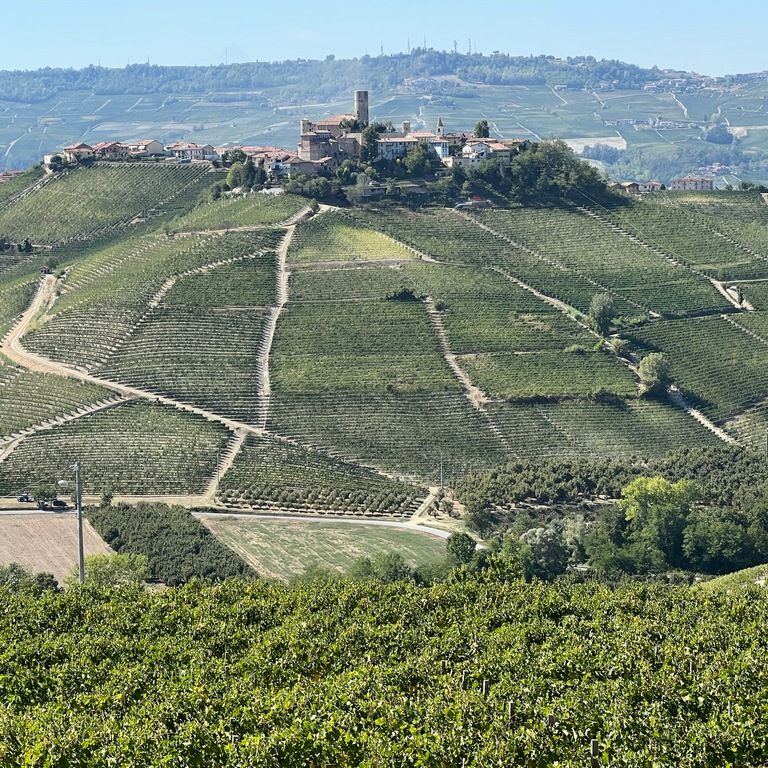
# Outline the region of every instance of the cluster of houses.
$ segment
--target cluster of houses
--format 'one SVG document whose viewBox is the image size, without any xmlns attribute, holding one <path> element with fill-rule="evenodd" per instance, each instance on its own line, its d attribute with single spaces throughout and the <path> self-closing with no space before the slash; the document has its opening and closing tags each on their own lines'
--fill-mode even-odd
<svg viewBox="0 0 768 768">
<path fill-rule="evenodd" d="M 82 142 L 65 146 L 60 153 L 45 154 L 43 161 L 48 168 L 56 164 L 57 158 L 70 163 L 88 159 L 111 160 L 135 160 L 159 158 L 174 158 L 178 160 L 213 160 L 219 157 L 212 145 L 199 145 L 188 142 L 172 143 L 166 146 L 156 139 L 148 139 L 126 144 L 115 141 L 101 142 L 92 146 Z"/>
<path fill-rule="evenodd" d="M 378 134 L 376 141 L 376 157 L 387 160 L 394 160 L 405 157 L 409 150 L 422 142 L 431 147 L 446 167 L 473 167 L 488 159 L 496 160 L 502 165 L 508 165 L 512 157 L 525 144 L 525 140 L 497 140 L 476 137 L 472 134 L 446 132 L 441 118 L 438 118 L 435 132 L 413 130 L 409 121 L 404 121 L 399 131 L 393 128 Z M 354 112 L 321 119 L 317 121 L 302 119 L 300 127 L 300 139 L 297 149 L 296 162 L 306 164 L 303 172 L 309 175 L 327 170 L 331 172 L 347 159 L 360 158 L 363 142 L 362 127 L 369 123 L 368 91 L 356 91 L 354 95 Z"/>
<path fill-rule="evenodd" d="M 609 189 L 627 194 L 637 195 L 657 192 L 665 188 L 659 181 L 640 182 L 626 181 L 624 182 L 613 182 L 608 185 Z M 687 176 L 671 180 L 668 189 L 675 190 L 700 191 L 710 191 L 714 190 L 714 179 L 712 178 L 693 176 Z"/>
<path fill-rule="evenodd" d="M 300 125 L 300 139 L 295 153 L 277 147 L 239 146 L 216 147 L 188 142 L 180 142 L 164 145 L 158 140 L 148 139 L 132 143 L 112 141 L 91 145 L 81 142 L 64 147 L 61 152 L 45 155 L 43 164 L 50 169 L 61 161 L 73 163 L 91 159 L 120 161 L 165 158 L 183 162 L 218 160 L 234 149 L 239 149 L 256 163 L 262 162 L 271 179 L 291 178 L 300 174 L 312 176 L 322 173 L 332 173 L 346 160 L 360 158 L 363 146 L 362 128 L 368 124 L 368 91 L 355 91 L 353 112 L 315 120 L 302 119 Z M 471 168 L 490 158 L 505 167 L 526 143 L 525 139 L 499 140 L 476 137 L 472 134 L 446 132 L 442 120 L 438 119 L 435 132 L 413 130 L 409 121 L 402 122 L 401 130 L 390 129 L 376 136 L 376 157 L 391 160 L 403 158 L 412 147 L 424 142 L 432 148 L 447 167 Z"/>
</svg>

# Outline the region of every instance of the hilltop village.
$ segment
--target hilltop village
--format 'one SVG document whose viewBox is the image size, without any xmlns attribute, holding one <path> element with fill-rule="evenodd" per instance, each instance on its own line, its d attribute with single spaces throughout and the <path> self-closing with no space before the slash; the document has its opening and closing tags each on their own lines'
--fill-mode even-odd
<svg viewBox="0 0 768 768">
<path fill-rule="evenodd" d="M 314 120 L 305 118 L 300 121 L 298 142 L 295 152 L 272 146 L 247 146 L 232 144 L 217 146 L 184 141 L 165 144 L 152 138 L 131 142 L 105 141 L 92 145 L 79 142 L 64 146 L 60 152 L 44 155 L 43 166 L 49 171 L 60 170 L 68 165 L 96 161 L 149 161 L 183 163 L 202 162 L 228 165 L 233 156 L 249 160 L 262 169 L 267 180 L 272 184 L 299 178 L 332 177 L 348 161 L 352 163 L 402 163 L 417 147 L 426 147 L 432 158 L 437 158 L 446 173 L 452 169 L 472 171 L 490 163 L 503 174 L 515 155 L 530 147 L 530 140 L 492 138 L 486 121 L 480 121 L 473 132 L 448 132 L 440 116 L 433 131 L 414 129 L 408 120 L 396 127 L 391 123 L 369 123 L 369 91 L 354 91 L 353 111 Z M 659 191 L 664 186 L 656 181 L 641 183 L 631 181 L 609 183 L 609 189 L 628 194 L 641 194 Z M 714 188 L 714 179 L 704 177 L 684 177 L 672 180 L 669 188 L 683 190 L 710 190 Z"/>
</svg>

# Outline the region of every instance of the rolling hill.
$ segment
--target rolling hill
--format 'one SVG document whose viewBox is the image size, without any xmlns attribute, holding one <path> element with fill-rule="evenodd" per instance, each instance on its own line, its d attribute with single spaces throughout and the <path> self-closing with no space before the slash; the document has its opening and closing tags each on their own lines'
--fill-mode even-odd
<svg viewBox="0 0 768 768">
<path fill-rule="evenodd" d="M 408 516 L 431 500 L 426 489 L 521 458 L 659 457 L 680 446 L 716 446 L 728 441 L 760 449 L 768 421 L 768 303 L 768 207 L 757 192 L 668 193 L 612 207 L 595 204 L 464 211 L 432 207 L 414 209 L 388 204 L 343 210 L 323 208 L 313 215 L 301 198 L 263 196 L 194 206 L 188 191 L 202 185 L 199 167 L 174 168 L 96 164 L 30 187 L 0 208 L 0 222 L 22 222 L 37 244 L 31 253 L 8 252 L 0 278 L 6 332 L 0 376 L 0 493 L 11 494 L 79 459 L 84 468 L 86 494 L 189 496 L 189 502 L 255 510 Z M 637 360 L 652 351 L 667 355 L 678 391 L 663 399 L 640 398 Z M 604 340 L 593 331 L 588 316 L 593 297 L 606 294 L 612 298 L 614 334 Z M 56 201 L 91 191 L 93 202 L 70 212 Z M 38 269 L 54 257 L 54 273 L 39 277 Z M 101 191 L 123 185 L 130 191 L 109 198 Z M 125 181 L 129 171 L 140 192 Z M 59 228 L 64 242 L 50 241 Z"/>
</svg>

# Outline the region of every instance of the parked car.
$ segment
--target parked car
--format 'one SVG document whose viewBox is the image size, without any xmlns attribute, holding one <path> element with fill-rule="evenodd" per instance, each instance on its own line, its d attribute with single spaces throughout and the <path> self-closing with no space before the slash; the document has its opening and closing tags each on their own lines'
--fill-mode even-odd
<svg viewBox="0 0 768 768">
<path fill-rule="evenodd" d="M 52 502 L 52 506 L 58 508 L 65 508 L 67 507 L 67 503 L 63 500 L 58 499 L 54 499 Z"/>
<path fill-rule="evenodd" d="M 32 500 L 28 494 L 21 494 L 21 495 L 17 497 L 17 501 L 20 502 L 31 502 Z"/>
</svg>

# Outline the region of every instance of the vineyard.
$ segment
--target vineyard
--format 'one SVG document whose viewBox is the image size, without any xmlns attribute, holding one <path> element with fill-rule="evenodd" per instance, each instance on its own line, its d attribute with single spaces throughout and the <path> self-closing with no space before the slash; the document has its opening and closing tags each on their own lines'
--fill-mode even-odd
<svg viewBox="0 0 768 768">
<path fill-rule="evenodd" d="M 591 764 L 618 766 L 760 766 L 766 763 L 765 663 L 768 598 L 763 590 L 747 585 L 731 591 L 629 585 L 613 590 L 597 585 L 527 583 L 469 576 L 427 589 L 404 583 L 317 583 L 294 587 L 233 581 L 209 587 L 196 583 L 159 592 L 127 587 L 105 591 L 76 589 L 39 598 L 3 594 L 0 627 L 8 671 L 0 684 L 0 694 L 7 703 L 0 727 L 4 764 L 155 765 L 174 762 L 189 765 L 553 766 L 575 768 Z"/>
<path fill-rule="evenodd" d="M 552 208 L 543 210 L 523 209 L 482 214 L 477 218 L 491 229 L 500 231 L 526 247 L 611 292 L 635 309 L 632 314 L 645 311 L 666 315 L 679 315 L 727 307 L 723 299 L 706 280 L 679 265 L 674 264 L 613 229 L 597 218 L 575 211 Z M 623 315 L 626 311 L 622 306 L 618 311 Z"/>
<path fill-rule="evenodd" d="M 299 229 L 288 252 L 289 263 L 296 264 L 317 262 L 413 259 L 415 255 L 400 243 L 394 242 L 381 234 L 355 225 L 355 221 L 347 213 L 331 212 L 313 219 Z"/>
<path fill-rule="evenodd" d="M 751 249 L 768 246 L 768 229 L 762 224 L 733 221 L 728 211 L 728 218 L 698 212 L 683 205 L 676 205 L 674 199 L 668 197 L 659 202 L 653 201 L 610 209 L 596 209 L 599 216 L 614 223 L 680 262 L 720 280 L 735 280 L 768 277 L 768 259 Z M 750 238 L 749 233 L 752 226 L 757 227 Z M 759 235 L 763 231 L 762 243 Z"/>
<path fill-rule="evenodd" d="M 763 282 L 739 279 L 730 285 L 730 300 L 707 279 L 709 274 L 758 275 L 765 258 L 754 245 L 767 220 L 760 197 L 743 196 L 669 195 L 612 208 L 518 208 L 463 213 L 429 206 L 416 210 L 390 205 L 321 210 L 290 228 L 283 223 L 305 206 L 302 197 L 254 195 L 192 206 L 184 197 L 208 180 L 181 166 L 96 166 L 49 180 L 41 189 L 0 209 L 0 218 L 23 205 L 54 205 L 54 191 L 129 185 L 131 174 L 147 171 L 147 184 L 130 195 L 157 195 L 163 183 L 182 185 L 175 202 L 187 209 L 161 232 L 139 224 L 122 238 L 105 224 L 98 236 L 57 245 L 51 252 L 58 262 L 57 299 L 32 320 L 23 339 L 24 349 L 91 376 L 91 385 L 5 366 L 0 382 L 0 433 L 20 438 L 0 465 L 7 488 L 22 486 L 34 467 L 48 468 L 54 446 L 99 466 L 88 472 L 95 491 L 108 484 L 125 493 L 214 493 L 219 502 L 243 509 L 354 515 L 410 515 L 431 485 L 457 483 L 469 472 L 490 470 L 512 458 L 661 456 L 681 444 L 705 446 L 718 442 L 715 424 L 746 446 L 758 446 L 768 422 L 768 323 L 761 314 Z M 637 361 L 652 351 L 666 355 L 674 384 L 713 424 L 702 424 L 669 399 L 642 399 Z M 0 290 L 7 299 L 0 323 L 7 329 L 30 301 L 37 282 L 34 271 L 44 254 L 35 252 L 28 260 L 10 259 Z M 609 339 L 597 335 L 590 313 L 594 299 L 610 296 Z M 135 451 L 158 457 L 142 480 L 132 478 Z M 151 402 L 123 402 L 138 395 L 196 408 L 205 418 Z M 130 434 L 127 415 L 135 415 L 138 433 Z"/>
<path fill-rule="evenodd" d="M 98 164 L 91 168 L 79 168 L 65 172 L 46 184 L 33 194 L 23 196 L 0 209 L 0 231 L 18 243 L 27 238 L 34 243 L 49 243 L 93 233 L 127 223 L 140 214 L 145 216 L 162 209 L 164 205 L 173 201 L 184 188 L 197 182 L 207 171 L 207 166 L 200 165 L 180 166 L 176 165 Z"/>
<path fill-rule="evenodd" d="M 40 480 L 64 476 L 68 467 L 78 461 L 86 468 L 83 493 L 100 495 L 104 488 L 126 494 L 193 494 L 202 492 L 207 480 L 215 471 L 218 453 L 223 450 L 230 436 L 226 428 L 184 411 L 157 404 L 135 401 L 97 412 L 43 432 L 38 432 L 21 442 L 0 465 L 0 495 L 16 495 Z"/>
<path fill-rule="evenodd" d="M 261 194 L 253 194 L 246 197 L 223 198 L 207 206 L 201 206 L 172 222 L 172 227 L 178 231 L 185 231 L 278 225 L 300 212 L 307 204 L 307 199 L 288 194 L 277 195 Z"/>
<path fill-rule="evenodd" d="M 367 515 L 386 514 L 406 515 L 417 507 L 421 492 L 419 488 L 391 480 L 356 464 L 338 461 L 288 442 L 262 437 L 249 436 L 234 463 L 219 483 L 219 495 L 226 505 L 265 511 L 302 512 Z"/>
</svg>

